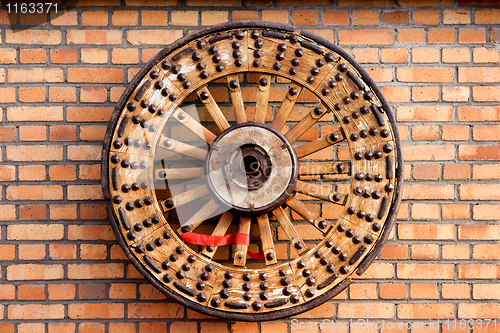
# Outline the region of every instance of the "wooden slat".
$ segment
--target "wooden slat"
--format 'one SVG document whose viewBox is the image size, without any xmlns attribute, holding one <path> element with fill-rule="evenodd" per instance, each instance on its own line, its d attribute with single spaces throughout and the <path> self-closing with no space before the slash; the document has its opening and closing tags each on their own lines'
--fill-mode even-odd
<svg viewBox="0 0 500 333">
<path fill-rule="evenodd" d="M 175 179 L 188 179 L 199 178 L 204 176 L 204 167 L 196 167 L 194 168 L 176 168 L 168 169 L 164 168 L 155 170 L 156 180 L 168 179 L 172 180 Z M 160 171 L 164 171 L 167 175 L 163 178 L 158 175 Z"/>
<path fill-rule="evenodd" d="M 298 180 L 294 189 L 297 192 L 301 193 L 317 198 L 327 201 L 334 202 L 334 203 L 343 204 L 345 200 L 345 195 L 341 195 L 340 200 L 334 201 L 333 196 L 337 193 L 333 190 L 333 186 L 329 184 L 325 185 L 308 183 L 303 181 Z"/>
<path fill-rule="evenodd" d="M 271 82 L 272 76 L 264 74 L 260 76 L 259 83 L 259 88 L 257 96 L 256 108 L 254 120 L 255 122 L 264 123 L 266 118 Z M 264 79 L 268 84 L 264 85 L 261 84 Z"/>
<path fill-rule="evenodd" d="M 272 233 L 270 228 L 269 219 L 267 214 L 264 214 L 257 217 L 258 227 L 259 225 L 260 237 L 262 242 L 262 246 L 264 254 L 266 265 L 271 265 L 277 263 L 277 256 L 275 251 Z M 268 256 L 272 256 L 271 260 L 268 259 Z"/>
<path fill-rule="evenodd" d="M 175 208 L 197 199 L 209 194 L 209 188 L 205 185 L 200 185 L 192 189 L 160 202 L 161 205 L 165 211 L 167 211 Z M 173 200 L 174 206 L 170 208 L 165 207 L 165 202 L 168 200 Z"/>
<path fill-rule="evenodd" d="M 319 230 L 324 233 L 330 228 L 331 224 L 327 222 L 318 214 L 312 210 L 303 203 L 294 197 L 287 201 L 286 205 L 301 216 L 308 222 L 314 226 Z M 326 223 L 322 229 L 319 224 L 323 221 Z"/>
<path fill-rule="evenodd" d="M 281 130 L 287 119 L 289 114 L 291 111 L 303 87 L 295 83 L 291 83 L 290 89 L 293 88 L 297 90 L 297 92 L 295 95 L 291 95 L 289 91 L 286 96 L 276 114 L 270 126 L 279 131 Z"/>
<path fill-rule="evenodd" d="M 165 136 L 160 137 L 158 148 L 162 148 L 187 156 L 197 159 L 201 160 L 205 160 L 207 152 L 205 149 L 200 148 L 169 138 Z M 169 140 L 170 145 L 166 147 L 165 142 L 167 140 Z"/>
<path fill-rule="evenodd" d="M 298 160 L 299 159 L 331 146 L 332 145 L 345 140 L 345 136 L 343 135 L 343 131 L 336 131 L 325 135 L 317 139 L 301 145 L 297 147 L 294 147 Z"/>
<path fill-rule="evenodd" d="M 226 233 L 231 223 L 233 218 L 233 214 L 229 212 L 224 212 L 221 217 L 214 230 L 212 233 L 213 236 L 224 236 Z M 211 253 L 209 250 L 208 252 L 206 247 L 204 247 L 203 251 L 202 249 L 202 254 L 209 258 L 213 258 L 213 257 L 217 250 L 217 247 L 214 247 L 214 249 Z"/>
<path fill-rule="evenodd" d="M 333 162 L 335 163 L 329 162 L 300 162 L 299 165 L 299 175 L 316 175 L 339 174 L 343 174 L 348 175 L 350 172 L 350 162 Z M 339 164 L 343 165 L 343 171 L 339 172 L 337 167 Z"/>
<path fill-rule="evenodd" d="M 308 249 L 306 245 L 303 241 L 295 228 L 283 209 L 283 208 L 279 207 L 272 212 L 278 222 L 282 228 L 284 232 L 289 239 L 292 244 L 292 247 L 295 248 L 299 255 L 307 251 Z M 302 244 L 302 248 L 299 249 L 294 245 L 298 243 Z"/>
<path fill-rule="evenodd" d="M 181 226 L 188 226 L 190 227 L 190 231 L 193 231 L 198 227 L 207 219 L 211 217 L 212 215 L 220 206 L 215 200 L 216 199 L 212 199 L 197 212 L 184 224 Z M 181 228 L 177 229 L 178 234 L 182 234 Z"/>
<path fill-rule="evenodd" d="M 246 115 L 240 86 L 238 76 L 237 74 L 233 75 L 228 75 L 227 78 L 230 94 L 236 121 L 238 123 L 244 123 L 248 121 Z M 230 88 L 230 82 L 234 80 L 238 82 L 238 86 L 235 88 Z"/>
<path fill-rule="evenodd" d="M 201 100 L 204 104 L 207 110 L 218 127 L 222 131 L 226 129 L 230 126 L 228 122 L 215 100 L 214 100 L 207 87 L 205 85 L 196 90 Z M 204 99 L 201 98 L 202 93 L 208 94 L 208 98 Z"/>
<path fill-rule="evenodd" d="M 295 142 L 296 140 L 325 115 L 330 111 L 323 105 L 320 106 L 323 111 L 320 115 L 316 115 L 314 109 L 303 118 L 302 118 L 300 122 L 293 126 L 291 130 L 286 133 L 285 136 L 289 141 L 291 143 Z"/>
<path fill-rule="evenodd" d="M 173 115 L 174 118 L 192 132 L 197 136 L 205 141 L 209 144 L 215 140 L 216 135 L 209 130 L 181 109 L 176 109 Z"/>
<path fill-rule="evenodd" d="M 248 246 L 243 244 L 236 244 L 235 249 L 235 251 L 233 263 L 235 266 L 244 266 L 246 265 L 246 261 Z M 251 218 L 249 217 L 241 216 L 240 219 L 238 232 L 241 233 L 246 234 L 250 234 Z"/>
</svg>

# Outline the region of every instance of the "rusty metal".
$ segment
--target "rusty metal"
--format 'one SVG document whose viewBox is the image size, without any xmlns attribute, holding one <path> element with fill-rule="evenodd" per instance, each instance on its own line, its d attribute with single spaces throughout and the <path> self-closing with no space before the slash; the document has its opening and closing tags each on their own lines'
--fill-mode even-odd
<svg viewBox="0 0 500 333">
<path fill-rule="evenodd" d="M 121 246 L 136 268 L 157 288 L 183 305 L 206 314 L 232 320 L 253 321 L 271 320 L 301 313 L 329 300 L 348 286 L 353 273 L 362 274 L 377 255 L 390 232 L 401 200 L 403 166 L 400 141 L 394 118 L 387 103 L 374 83 L 360 66 L 339 47 L 307 31 L 295 31 L 295 27 L 265 22 L 246 21 L 226 23 L 201 30 L 172 43 L 151 60 L 134 78 L 121 97 L 109 123 L 102 154 L 102 185 L 111 224 Z M 329 205 L 339 207 L 334 218 L 325 218 Z M 306 229 L 316 233 L 316 240 L 302 233 Z"/>
</svg>

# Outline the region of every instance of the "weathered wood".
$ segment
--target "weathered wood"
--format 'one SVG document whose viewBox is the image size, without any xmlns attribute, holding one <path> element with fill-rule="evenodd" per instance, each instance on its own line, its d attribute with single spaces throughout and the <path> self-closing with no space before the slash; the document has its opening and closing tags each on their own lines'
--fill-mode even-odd
<svg viewBox="0 0 500 333">
<path fill-rule="evenodd" d="M 277 264 L 277 256 L 274 247 L 273 236 L 270 228 L 269 219 L 267 214 L 264 214 L 257 217 L 258 227 L 259 225 L 260 236 L 262 243 L 262 249 L 264 253 L 264 257 L 265 259 L 266 265 Z"/>
<path fill-rule="evenodd" d="M 299 175 L 319 175 L 338 174 L 342 174 L 346 175 L 350 174 L 350 162 L 303 162 L 299 164 Z"/>
<path fill-rule="evenodd" d="M 317 198 L 328 201 L 336 203 L 343 204 L 345 200 L 345 195 L 339 194 L 334 191 L 332 185 L 325 185 L 308 183 L 303 181 L 298 180 L 296 184 L 295 191 L 301 193 Z"/>
<path fill-rule="evenodd" d="M 220 206 L 215 200 L 216 199 L 211 199 L 208 203 L 203 206 L 200 210 L 193 215 L 191 217 L 186 223 L 182 225 L 183 226 L 176 231 L 180 234 L 184 233 L 181 228 L 186 226 L 189 227 L 189 231 L 193 231 L 203 223 L 206 219 L 210 218 L 213 214 Z"/>
<path fill-rule="evenodd" d="M 213 98 L 208 89 L 206 85 L 204 85 L 197 90 L 198 95 L 199 95 L 202 102 L 204 103 L 205 107 L 220 130 L 221 131 L 226 130 L 230 126 L 227 120 L 216 102 Z"/>
<path fill-rule="evenodd" d="M 238 75 L 228 75 L 227 78 L 230 94 L 236 121 L 238 123 L 243 123 L 247 122 L 247 119 L 240 85 Z M 234 87 L 231 86 L 235 80 L 238 84 Z"/>
<path fill-rule="evenodd" d="M 345 136 L 344 136 L 342 131 L 337 131 L 324 135 L 317 139 L 301 145 L 294 148 L 298 159 L 299 159 L 331 146 L 332 145 L 345 140 Z"/>
<path fill-rule="evenodd" d="M 196 167 L 192 168 L 175 168 L 169 169 L 165 168 L 161 169 L 155 169 L 155 176 L 157 180 L 166 179 L 171 179 L 169 180 L 178 179 L 190 179 L 203 177 L 205 172 L 203 167 Z M 160 172 L 165 172 L 165 177 L 160 176 Z"/>
<path fill-rule="evenodd" d="M 293 246 L 300 255 L 308 250 L 307 246 L 303 241 L 295 228 L 283 209 L 283 208 L 279 207 L 271 212 L 275 217 L 278 222 L 286 235 L 289 239 Z"/>
<path fill-rule="evenodd" d="M 161 136 L 158 146 L 159 148 L 163 148 L 174 152 L 200 160 L 205 160 L 207 152 L 205 149 L 200 148 L 169 138 L 165 136 Z"/>
<path fill-rule="evenodd" d="M 216 135 L 209 130 L 181 109 L 176 109 L 172 116 L 183 125 L 197 136 L 205 141 L 209 144 L 215 140 Z"/>
<path fill-rule="evenodd" d="M 187 191 L 177 195 L 173 197 L 160 202 L 162 208 L 166 211 L 173 209 L 180 206 L 209 194 L 209 188 L 205 185 L 201 185 Z M 169 201 L 170 199 L 173 204 L 172 208 L 168 206 Z"/>
<path fill-rule="evenodd" d="M 308 222 L 314 226 L 323 233 L 329 229 L 330 223 L 325 220 L 318 214 L 312 210 L 300 201 L 294 197 L 285 203 L 289 207 L 294 211 L 301 216 Z"/>
<path fill-rule="evenodd" d="M 246 261 L 248 246 L 243 244 L 236 244 L 235 249 L 233 264 L 236 266 L 244 266 L 246 265 Z M 239 233 L 248 234 L 250 233 L 251 219 L 250 217 L 242 216 L 241 215 L 240 219 L 238 231 Z"/>
<path fill-rule="evenodd" d="M 230 212 L 224 212 L 212 233 L 213 236 L 224 236 L 226 233 L 233 219 L 234 215 Z M 213 247 L 213 251 L 209 251 L 208 252 L 207 247 L 203 247 L 202 254 L 211 259 L 214 255 L 216 252 L 218 247 Z"/>
<path fill-rule="evenodd" d="M 288 92 L 285 98 L 281 104 L 270 126 L 274 128 L 279 131 L 281 130 L 287 119 L 289 114 L 291 111 L 302 89 L 302 86 L 295 83 L 292 83 Z M 295 92 L 292 96 L 291 92 Z"/>
<path fill-rule="evenodd" d="M 325 115 L 327 114 L 329 110 L 325 108 L 325 106 L 315 108 L 303 118 L 296 125 L 292 127 L 293 128 L 284 135 L 289 141 L 291 143 L 295 142 L 296 140 Z"/>
<path fill-rule="evenodd" d="M 272 77 L 271 75 L 264 75 L 266 74 L 260 76 L 257 98 L 255 115 L 254 122 L 265 123 L 270 89 Z"/>
</svg>

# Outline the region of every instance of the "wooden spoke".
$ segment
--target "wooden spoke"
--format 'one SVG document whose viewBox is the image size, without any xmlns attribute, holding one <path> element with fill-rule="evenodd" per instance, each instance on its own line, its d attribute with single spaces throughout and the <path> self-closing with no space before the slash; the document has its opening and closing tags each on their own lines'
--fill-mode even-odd
<svg viewBox="0 0 500 333">
<path fill-rule="evenodd" d="M 289 114 L 291 111 L 303 87 L 297 84 L 292 83 L 288 92 L 271 124 L 271 127 L 279 131 L 281 130 L 287 119 Z"/>
<path fill-rule="evenodd" d="M 243 244 L 236 244 L 233 264 L 236 266 L 244 266 L 246 265 L 246 261 L 248 246 Z M 240 219 L 238 233 L 248 234 L 250 233 L 251 219 L 250 217 L 241 216 Z"/>
<path fill-rule="evenodd" d="M 345 136 L 342 131 L 337 131 L 332 133 L 325 135 L 317 139 L 307 143 L 294 148 L 298 159 L 302 158 L 309 155 L 326 148 L 334 144 L 345 140 Z"/>
<path fill-rule="evenodd" d="M 205 160 L 207 152 L 205 149 L 199 148 L 179 141 L 163 136 L 161 136 L 158 147 L 162 148 L 187 156 L 197 159 L 201 160 Z"/>
<path fill-rule="evenodd" d="M 331 225 L 331 224 L 326 221 L 318 214 L 309 208 L 304 204 L 300 201 L 294 197 L 286 202 L 286 205 L 290 207 L 290 208 L 301 216 L 308 222 L 313 225 L 319 230 L 324 233 L 328 231 Z"/>
<path fill-rule="evenodd" d="M 308 249 L 306 245 L 302 240 L 300 236 L 290 220 L 283 209 L 283 208 L 279 207 L 271 212 L 275 217 L 282 228 L 284 232 L 289 239 L 293 246 L 297 251 L 299 255 L 307 251 Z"/>
<path fill-rule="evenodd" d="M 300 122 L 293 126 L 291 130 L 286 133 L 285 136 L 289 141 L 291 143 L 295 142 L 295 141 L 326 114 L 330 111 L 323 105 L 321 106 L 315 107 L 312 111 L 303 118 L 302 118 Z"/>
<path fill-rule="evenodd" d="M 262 246 L 264 254 L 266 265 L 271 265 L 277 263 L 276 253 L 274 247 L 273 236 L 270 228 L 269 219 L 267 214 L 264 214 L 257 217 L 258 227 L 259 225 L 260 237 L 262 242 Z"/>
<path fill-rule="evenodd" d="M 209 194 L 209 188 L 205 185 L 201 185 L 192 189 L 160 202 L 161 205 L 164 210 L 167 211 L 178 207 Z"/>
<path fill-rule="evenodd" d="M 339 204 L 344 204 L 346 196 L 335 192 L 332 185 L 325 185 L 313 184 L 298 180 L 296 184 L 295 191 L 301 193 L 317 198 Z"/>
<path fill-rule="evenodd" d="M 180 235 L 184 232 L 182 230 L 185 226 L 189 227 L 189 231 L 193 231 L 199 226 L 207 219 L 211 217 L 214 212 L 220 207 L 218 203 L 212 198 L 206 205 L 197 212 L 184 224 L 177 231 Z"/>
<path fill-rule="evenodd" d="M 221 217 L 214 230 L 212 233 L 213 236 L 224 236 L 226 233 L 231 223 L 233 218 L 233 214 L 229 212 L 224 212 Z M 206 247 L 202 250 L 202 254 L 208 257 L 209 258 L 213 258 L 214 255 L 217 249 L 217 247 L 211 247 L 213 248 Z"/>
<path fill-rule="evenodd" d="M 348 176 L 350 174 L 351 170 L 350 166 L 350 162 L 303 162 L 299 164 L 299 175 L 322 175 L 333 174 L 344 175 Z"/>
<path fill-rule="evenodd" d="M 235 113 L 235 118 L 237 123 L 243 123 L 247 122 L 247 119 L 244 106 L 238 75 L 228 75 L 227 78 L 234 113 Z"/>
<path fill-rule="evenodd" d="M 200 138 L 204 140 L 209 144 L 214 141 L 217 136 L 181 109 L 176 109 L 173 115 L 174 118 L 188 129 Z"/>
<path fill-rule="evenodd" d="M 204 104 L 207 110 L 218 127 L 222 131 L 229 128 L 229 124 L 227 120 L 214 99 L 210 93 L 206 85 L 205 85 L 196 90 L 201 100 Z"/>
<path fill-rule="evenodd" d="M 155 170 L 156 180 L 164 179 L 171 179 L 169 180 L 178 179 L 190 179 L 203 177 L 205 172 L 203 167 L 194 167 L 192 168 L 176 168 L 168 169 L 164 168 Z"/>
<path fill-rule="evenodd" d="M 257 96 L 256 108 L 254 122 L 265 123 L 265 118 L 266 118 L 268 102 L 271 83 L 271 79 L 272 79 L 271 75 L 261 75 L 259 82 L 259 90 Z"/>
</svg>

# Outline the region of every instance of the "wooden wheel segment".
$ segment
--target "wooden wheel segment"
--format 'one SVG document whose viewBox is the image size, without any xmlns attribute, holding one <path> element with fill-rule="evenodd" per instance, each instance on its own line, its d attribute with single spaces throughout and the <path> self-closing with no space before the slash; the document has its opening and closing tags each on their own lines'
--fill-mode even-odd
<svg viewBox="0 0 500 333">
<path fill-rule="evenodd" d="M 245 321 L 276 319 L 305 311 L 326 301 L 347 287 L 354 272 L 361 274 L 373 260 L 389 234 L 399 205 L 402 182 L 402 161 L 399 137 L 390 109 L 373 82 L 354 60 L 341 49 L 310 33 L 294 31 L 293 27 L 260 22 L 236 22 L 208 28 L 174 43 L 155 57 L 135 78 L 123 95 L 109 125 L 103 155 L 103 190 L 110 203 L 108 209 L 113 228 L 125 252 L 142 274 L 155 286 L 184 305 L 207 314 Z"/>
</svg>

